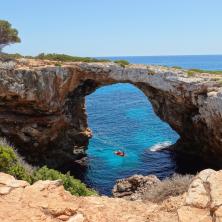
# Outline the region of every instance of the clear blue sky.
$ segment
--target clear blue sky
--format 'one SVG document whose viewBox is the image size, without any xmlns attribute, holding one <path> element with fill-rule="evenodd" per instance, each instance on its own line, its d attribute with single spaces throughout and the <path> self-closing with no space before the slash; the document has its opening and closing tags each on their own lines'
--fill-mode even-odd
<svg viewBox="0 0 222 222">
<path fill-rule="evenodd" d="M 0 7 L 0 19 L 5 19 L 11 22 L 19 31 L 23 43 L 8 47 L 4 51 L 11 52 L 16 52 L 28 55 L 35 55 L 41 52 L 52 52 L 83 56 L 119 56 L 142 55 L 156 55 L 211 54 L 222 54 L 222 0 L 32 0 L 1 0 Z"/>
</svg>

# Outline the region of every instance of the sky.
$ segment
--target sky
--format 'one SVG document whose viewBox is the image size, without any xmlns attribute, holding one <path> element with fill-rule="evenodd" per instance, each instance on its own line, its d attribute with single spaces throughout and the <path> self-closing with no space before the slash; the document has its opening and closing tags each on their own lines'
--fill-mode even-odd
<svg viewBox="0 0 222 222">
<path fill-rule="evenodd" d="M 222 0 L 38 0 L 34 1 L 26 0 L 0 0 L 0 19 L 7 20 L 17 29 L 22 40 L 22 43 L 9 46 L 4 51 L 11 53 L 20 53 L 26 55 L 36 55 L 42 52 L 49 53 L 62 53 L 79 56 L 137 56 L 160 55 L 193 55 L 222 54 Z"/>
</svg>

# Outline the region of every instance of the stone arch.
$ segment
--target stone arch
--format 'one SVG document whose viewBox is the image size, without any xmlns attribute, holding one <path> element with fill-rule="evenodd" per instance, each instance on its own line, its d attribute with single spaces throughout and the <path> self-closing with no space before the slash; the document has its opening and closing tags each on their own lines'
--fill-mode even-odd
<svg viewBox="0 0 222 222">
<path fill-rule="evenodd" d="M 28 68 L 20 68 L 12 70 L 0 70 L 0 129 L 1 135 L 8 138 L 30 162 L 38 164 L 46 164 L 50 166 L 56 167 L 70 159 L 75 159 L 83 156 L 91 134 L 87 124 L 87 116 L 85 108 L 85 96 L 91 93 L 101 86 L 117 83 L 131 83 L 140 89 L 148 98 L 152 105 L 155 112 L 162 120 L 166 122 L 180 135 L 180 139 L 177 144 L 183 150 L 202 155 L 206 160 L 210 155 L 218 164 L 222 156 L 221 142 L 220 138 L 222 133 L 217 129 L 221 127 L 222 121 L 219 115 L 213 115 L 221 111 L 216 104 L 220 103 L 221 98 L 218 93 L 213 96 L 207 94 L 213 86 L 216 87 L 215 82 L 201 78 L 194 78 L 188 77 L 186 71 L 171 68 L 154 66 L 134 65 L 123 67 L 113 63 L 68 63 L 61 67 L 55 67 L 49 66 Z M 209 140 L 209 135 L 214 139 Z"/>
</svg>

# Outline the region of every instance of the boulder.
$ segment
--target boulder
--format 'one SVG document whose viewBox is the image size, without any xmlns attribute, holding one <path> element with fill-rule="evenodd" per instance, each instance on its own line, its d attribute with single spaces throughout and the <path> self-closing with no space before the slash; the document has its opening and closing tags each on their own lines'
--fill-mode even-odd
<svg viewBox="0 0 222 222">
<path fill-rule="evenodd" d="M 161 181 L 154 175 L 145 176 L 139 175 L 133 175 L 133 176 L 126 178 L 118 180 L 117 180 L 115 185 L 112 191 L 114 197 L 123 197 L 126 199 L 135 200 L 142 199 L 142 197 L 145 191 L 151 187 L 149 186 L 151 186 Z"/>
</svg>

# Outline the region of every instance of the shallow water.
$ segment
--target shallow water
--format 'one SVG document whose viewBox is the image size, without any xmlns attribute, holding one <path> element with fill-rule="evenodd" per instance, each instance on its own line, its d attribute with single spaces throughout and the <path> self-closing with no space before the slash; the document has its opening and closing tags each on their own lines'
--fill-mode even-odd
<svg viewBox="0 0 222 222">
<path fill-rule="evenodd" d="M 87 152 L 89 159 L 88 165 L 84 172 L 80 170 L 78 176 L 87 184 L 103 194 L 110 194 L 116 179 L 126 177 L 136 173 L 145 175 L 154 174 L 161 178 L 169 176 L 176 172 L 189 173 L 205 167 L 195 161 L 185 165 L 182 161 L 175 160 L 168 152 L 156 152 L 163 147 L 175 143 L 178 138 L 177 133 L 170 128 L 168 124 L 160 120 L 155 114 L 150 103 L 141 91 L 135 87 L 129 84 L 116 84 L 110 86 L 102 87 L 92 94 L 86 97 L 86 101 L 89 126 L 93 132 L 93 137 L 90 141 Z M 132 63 L 157 64 L 172 66 L 181 66 L 185 68 L 218 69 L 222 70 L 222 56 L 182 56 L 162 57 L 123 57 Z M 113 152 L 119 149 L 123 150 L 127 155 L 124 157 L 115 156 Z M 121 58 L 111 58 L 114 59 L 123 59 Z"/>
</svg>

